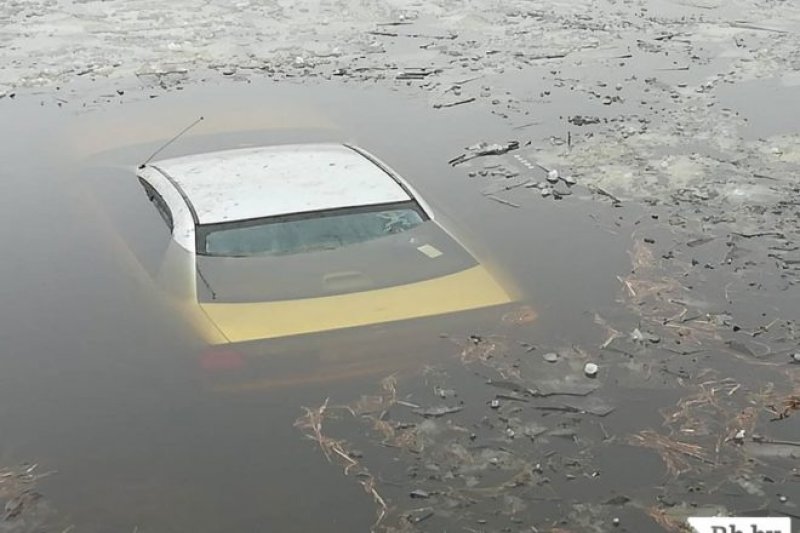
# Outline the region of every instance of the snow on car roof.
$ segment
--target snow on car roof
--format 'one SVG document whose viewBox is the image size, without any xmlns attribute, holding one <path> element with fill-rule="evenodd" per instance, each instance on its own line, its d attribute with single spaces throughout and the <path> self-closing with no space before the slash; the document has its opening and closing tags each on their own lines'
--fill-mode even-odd
<svg viewBox="0 0 800 533">
<path fill-rule="evenodd" d="M 164 173 L 179 187 L 194 209 L 200 225 L 338 208 L 371 205 L 410 200 L 409 194 L 384 170 L 352 148 L 339 144 L 301 144 L 229 150 L 182 157 L 155 162 L 151 165 Z"/>
</svg>

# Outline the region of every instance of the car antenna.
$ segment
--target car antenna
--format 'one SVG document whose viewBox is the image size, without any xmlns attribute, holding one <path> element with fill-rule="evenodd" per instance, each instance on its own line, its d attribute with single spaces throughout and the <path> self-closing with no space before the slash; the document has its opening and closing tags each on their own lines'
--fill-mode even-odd
<svg viewBox="0 0 800 533">
<path fill-rule="evenodd" d="M 205 118 L 201 115 L 199 118 L 189 125 L 168 141 L 151 154 L 149 158 L 141 164 L 137 168 L 142 169 L 158 154 L 192 128 Z"/>
</svg>

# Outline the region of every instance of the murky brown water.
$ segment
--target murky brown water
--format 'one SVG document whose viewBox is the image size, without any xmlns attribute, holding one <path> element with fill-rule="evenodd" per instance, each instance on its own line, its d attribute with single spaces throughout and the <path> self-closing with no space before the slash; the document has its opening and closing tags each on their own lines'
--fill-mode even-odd
<svg viewBox="0 0 800 533">
<path fill-rule="evenodd" d="M 563 326 L 549 335 L 572 337 L 581 317 L 574 311 L 612 299 L 614 288 L 608 273 L 623 267 L 624 240 L 600 236 L 589 221 L 567 205 L 519 211 L 483 200 L 477 188 L 456 176 L 445 162 L 464 145 L 474 142 L 475 117 L 455 110 L 445 119 L 390 94 L 342 88 L 301 90 L 265 85 L 194 90 L 75 117 L 70 111 L 29 101 L 4 102 L 3 162 L 8 194 L 3 195 L 3 236 L 10 249 L 2 263 L 3 283 L 0 424 L 6 461 L 32 461 L 59 472 L 40 485 L 67 522 L 85 531 L 205 531 L 271 529 L 285 531 L 364 531 L 373 520 L 373 510 L 360 488 L 327 462 L 292 425 L 304 405 L 317 405 L 327 396 L 347 400 L 367 390 L 383 373 L 350 382 L 317 383 L 241 394 L 220 394 L 203 389 L 196 360 L 203 346 L 188 340 L 175 317 L 166 316 L 140 291 L 106 225 L 87 205 L 82 179 L 102 180 L 102 174 L 73 159 L 81 151 L 109 151 L 93 161 L 132 168 L 153 150 L 152 140 L 165 138 L 201 113 L 207 120 L 161 156 L 261 143 L 324 140 L 351 140 L 376 153 L 412 181 L 433 203 L 443 206 L 498 264 L 509 265 L 546 322 Z M 104 207 L 123 221 L 150 214 L 136 183 L 102 183 Z M 565 259 L 612 245 L 621 253 L 602 255 L 604 263 Z M 392 359 L 408 358 L 417 344 L 411 336 L 392 350 Z M 418 327 L 415 335 L 434 339 L 443 331 L 434 319 Z M 484 120 L 479 129 L 488 140 L 504 133 L 500 126 Z M 433 365 L 449 353 L 414 354 Z M 574 279 L 582 279 L 583 291 L 570 290 Z M 137 236 L 148 239 L 146 222 Z M 390 373 L 394 362 L 387 358 L 385 373 Z"/>
<path fill-rule="evenodd" d="M 367 531 L 375 520 L 375 501 L 293 425 L 306 407 L 315 408 L 327 399 L 342 405 L 379 390 L 379 381 L 397 370 L 397 391 L 409 401 L 436 404 L 429 385 L 434 382 L 454 387 L 462 404 L 480 408 L 452 416 L 487 447 L 503 429 L 488 404 L 498 391 L 486 381 L 499 379 L 492 366 L 463 365 L 458 344 L 470 335 L 505 335 L 521 368 L 550 349 L 591 348 L 590 356 L 604 366 L 598 347 L 606 337 L 595 312 L 627 332 L 637 327 L 637 315 L 620 304 L 620 277 L 630 273 L 632 234 L 670 240 L 656 221 L 662 210 L 625 205 L 617 208 L 572 197 L 542 202 L 537 189 L 516 189 L 511 198 L 518 208 L 490 200 L 481 192 L 492 183 L 446 164 L 473 143 L 546 138 L 556 114 L 521 132 L 467 107 L 438 112 L 390 92 L 335 85 L 308 87 L 255 83 L 199 87 L 78 114 L 33 95 L 0 101 L 4 193 L 0 236 L 5 244 L 0 302 L 0 454 L 4 464 L 39 463 L 41 470 L 57 470 L 36 487 L 56 511 L 47 523 L 82 531 Z M 518 284 L 525 302 L 539 314 L 536 322 L 510 326 L 498 315 L 480 315 L 479 321 L 449 317 L 380 328 L 396 340 L 390 346 L 359 330 L 265 344 L 264 351 L 290 351 L 251 369 L 253 380 L 291 368 L 292 379 L 246 390 L 220 392 L 208 387 L 209 377 L 198 361 L 205 348 L 143 290 L 129 269 L 110 222 L 128 223 L 127 233 L 157 254 L 162 236 L 142 216 L 153 216 L 135 183 L 118 181 L 168 138 L 201 114 L 206 120 L 159 155 L 165 157 L 240 146 L 297 141 L 350 141 L 370 150 L 410 180 L 425 198 L 456 222 L 471 245 Z M 639 369 L 602 374 L 602 398 L 617 410 L 594 418 L 581 411 L 532 411 L 539 423 L 574 429 L 539 445 L 514 440 L 501 445 L 533 463 L 563 458 L 541 500 L 525 500 L 526 508 L 510 513 L 518 529 L 531 520 L 556 524 L 582 502 L 602 502 L 617 494 L 654 501 L 664 480 L 664 466 L 651 450 L 628 446 L 623 436 L 662 424 L 657 408 L 674 405 L 681 396 L 668 372 L 682 372 L 680 363 L 653 368 L 654 378 L 645 382 Z M 382 464 L 381 491 L 393 507 L 407 507 L 409 463 L 378 445 L 371 473 Z M 370 360 L 370 373 L 327 380 L 337 365 L 320 356 L 332 351 L 353 353 Z M 640 509 L 627 507 L 619 514 L 629 531 L 646 531 L 654 524 Z M 368 428 L 344 421 L 333 429 L 356 447 L 367 441 Z M 476 505 L 488 519 L 515 502 L 500 495 Z M 442 530 L 458 520 L 444 513 L 428 523 L 431 531 Z M 735 506 L 737 497 L 712 496 L 705 503 Z M 575 372 L 573 367 L 549 367 L 550 376 Z M 781 493 L 799 496 L 794 486 L 783 484 Z M 514 417 L 504 402 L 501 419 Z M 436 368 L 435 380 L 419 369 Z M 692 372 L 701 365 L 685 361 Z M 97 205 L 113 216 L 100 216 Z"/>
</svg>

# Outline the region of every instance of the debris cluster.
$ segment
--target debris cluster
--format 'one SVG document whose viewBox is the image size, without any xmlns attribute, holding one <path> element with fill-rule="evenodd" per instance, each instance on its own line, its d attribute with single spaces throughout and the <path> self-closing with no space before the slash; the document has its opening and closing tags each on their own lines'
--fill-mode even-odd
<svg viewBox="0 0 800 533">
<path fill-rule="evenodd" d="M 0 520 L 0 531 L 7 533 L 20 533 L 49 530 L 55 523 L 53 519 L 55 514 L 37 489 L 37 485 L 40 480 L 54 473 L 53 472 L 37 473 L 38 464 L 24 464 L 20 467 L 15 469 L 7 468 L 0 468 L 0 512 L 2 516 Z"/>
<path fill-rule="evenodd" d="M 613 320 L 595 312 L 596 341 L 588 345 L 543 346 L 526 340 L 537 333 L 535 320 L 498 324 L 496 331 L 456 338 L 455 367 L 427 368 L 417 375 L 384 378 L 377 393 L 350 404 L 308 409 L 298 423 L 332 460 L 336 460 L 364 487 L 378 506 L 374 531 L 489 530 L 587 531 L 591 524 L 605 524 L 598 531 L 621 525 L 640 530 L 686 531 L 686 516 L 763 512 L 794 517 L 792 489 L 800 473 L 795 463 L 800 454 L 800 434 L 790 422 L 800 406 L 800 368 L 794 359 L 800 345 L 800 326 L 795 317 L 761 316 L 757 325 L 726 298 L 739 289 L 735 268 L 723 279 L 729 295 L 695 285 L 697 275 L 722 274 L 693 266 L 687 255 L 710 243 L 685 237 L 683 246 L 672 246 L 668 260 L 658 249 L 659 239 L 634 235 L 630 274 L 619 278 L 620 301 L 629 311 Z M 631 491 L 610 496 L 598 487 L 605 482 Z M 629 463 L 649 456 L 658 460 L 643 470 Z M 620 462 L 607 459 L 616 452 L 633 457 Z M 626 395 L 646 394 L 632 406 Z M 577 483 L 598 488 L 576 491 Z M 363 429 L 353 431 L 352 422 L 360 423 Z"/>
</svg>

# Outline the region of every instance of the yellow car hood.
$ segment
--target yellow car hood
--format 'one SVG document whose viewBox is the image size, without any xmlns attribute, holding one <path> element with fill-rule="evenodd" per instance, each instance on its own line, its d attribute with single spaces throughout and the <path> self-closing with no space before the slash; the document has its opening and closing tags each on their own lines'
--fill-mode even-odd
<svg viewBox="0 0 800 533">
<path fill-rule="evenodd" d="M 201 303 L 200 308 L 215 327 L 210 324 L 205 336 L 207 341 L 216 344 L 239 342 L 288 336 L 451 313 L 513 302 L 512 298 L 483 266 L 479 265 L 456 273 L 433 279 L 394 287 L 340 295 L 283 301 L 244 303 Z"/>
</svg>

